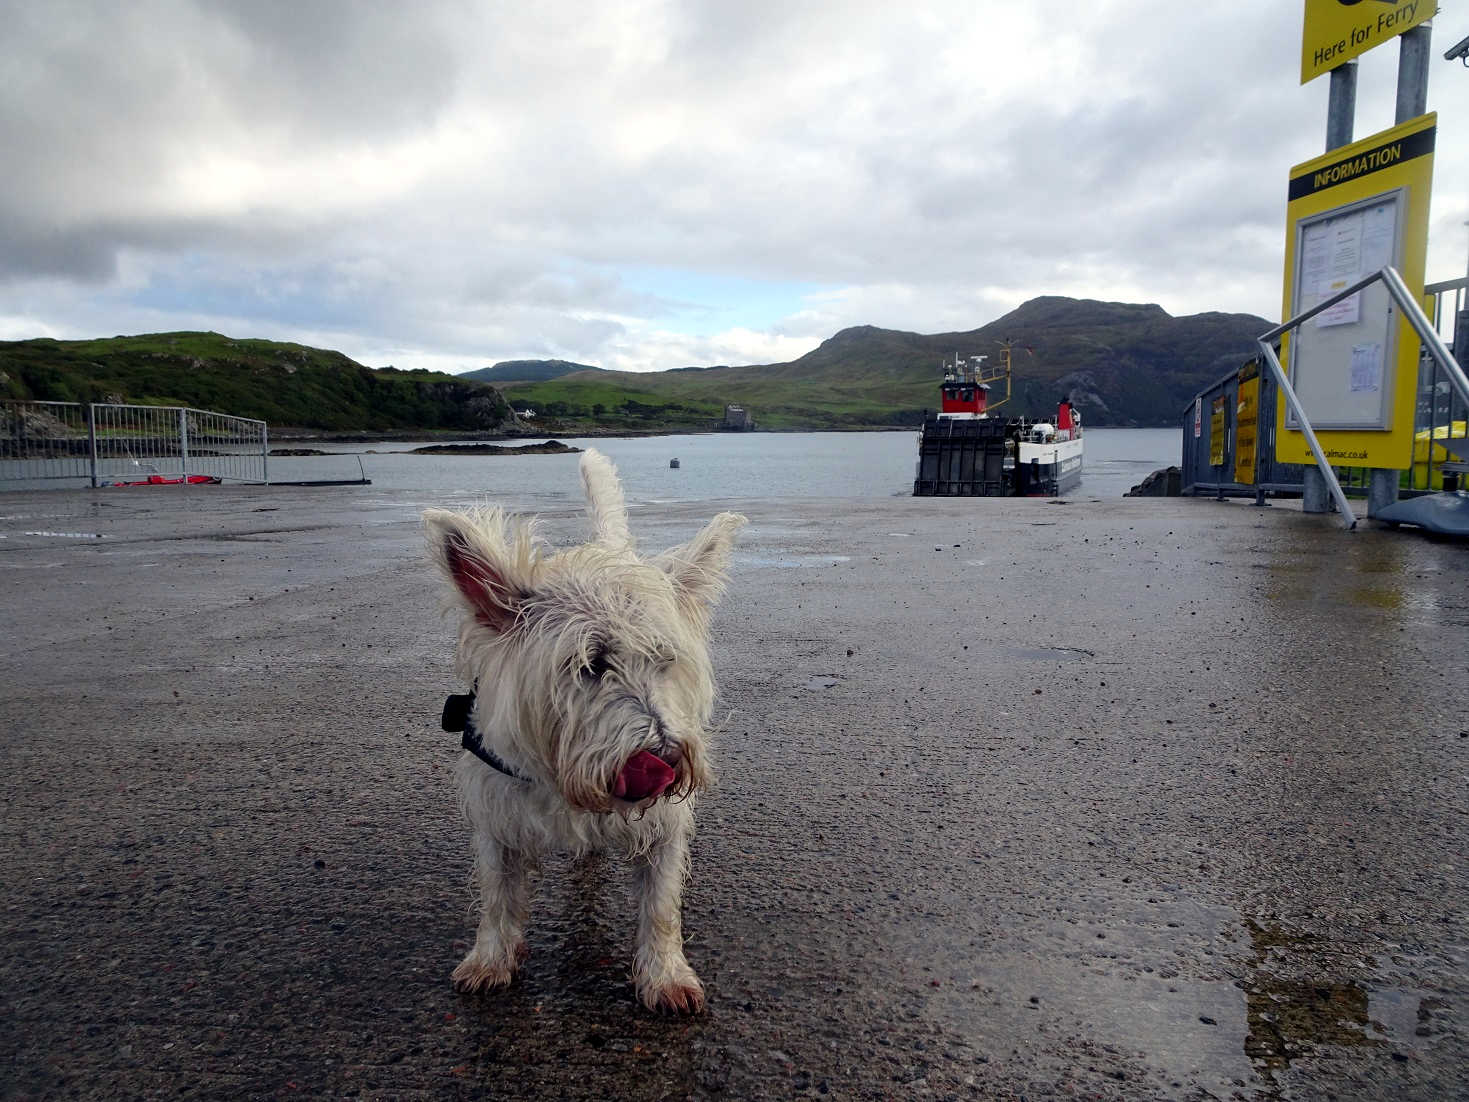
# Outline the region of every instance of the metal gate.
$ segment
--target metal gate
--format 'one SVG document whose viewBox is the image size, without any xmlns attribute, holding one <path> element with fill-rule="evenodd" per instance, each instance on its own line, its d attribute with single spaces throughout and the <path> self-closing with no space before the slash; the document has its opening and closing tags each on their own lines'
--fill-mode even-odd
<svg viewBox="0 0 1469 1102">
<path fill-rule="evenodd" d="M 266 422 L 191 408 L 92 403 L 0 401 L 0 489 L 21 489 L 53 486 L 59 481 L 88 483 L 94 487 L 138 481 L 181 482 L 195 476 L 233 482 L 267 483 L 268 428 Z"/>
</svg>

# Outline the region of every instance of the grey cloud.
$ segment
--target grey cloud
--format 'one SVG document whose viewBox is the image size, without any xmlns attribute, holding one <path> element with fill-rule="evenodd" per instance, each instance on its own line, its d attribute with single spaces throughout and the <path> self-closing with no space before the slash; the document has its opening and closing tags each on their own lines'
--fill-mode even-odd
<svg viewBox="0 0 1469 1102">
<path fill-rule="evenodd" d="M 626 9 L 550 0 L 534 5 L 142 0 L 134 5 L 1 3 L 9 45 L 0 65 L 0 148 L 14 152 L 0 196 L 0 280 L 23 290 L 38 281 L 72 282 L 76 300 L 135 295 L 149 310 L 193 283 L 202 312 L 359 335 L 375 347 L 420 346 L 437 354 L 555 354 L 594 361 L 614 344 L 622 356 L 658 327 L 692 346 L 703 305 L 636 290 L 623 268 L 686 270 L 843 291 L 760 323 L 771 334 L 826 336 L 820 326 L 852 322 L 969 328 L 1025 291 L 1137 286 L 1143 296 L 1267 311 L 1276 297 L 1286 168 L 1319 148 L 1322 121 L 1289 72 L 1298 17 L 1262 0 L 1218 9 L 1150 0 L 1121 9 L 1038 0 L 1030 5 L 792 5 L 775 0 L 686 0 Z M 1435 213 L 1463 208 L 1463 186 L 1444 167 L 1463 145 L 1444 133 Z M 1045 47 L 1018 59 L 1009 17 L 1042 28 Z"/>
<path fill-rule="evenodd" d="M 117 273 L 116 242 L 101 239 L 93 227 L 62 227 L 25 221 L 0 211 L 0 285 L 16 279 L 46 279 L 59 278 L 85 283 L 96 283 L 112 279 Z"/>
<path fill-rule="evenodd" d="M 299 126 L 314 139 L 342 140 L 345 134 L 384 135 L 429 126 L 457 88 L 459 56 L 452 46 L 456 13 L 440 4 L 418 1 L 409 6 L 340 0 L 232 0 L 200 5 L 200 12 L 216 16 L 239 37 L 220 49 L 225 81 L 255 110 L 274 120 Z"/>
</svg>

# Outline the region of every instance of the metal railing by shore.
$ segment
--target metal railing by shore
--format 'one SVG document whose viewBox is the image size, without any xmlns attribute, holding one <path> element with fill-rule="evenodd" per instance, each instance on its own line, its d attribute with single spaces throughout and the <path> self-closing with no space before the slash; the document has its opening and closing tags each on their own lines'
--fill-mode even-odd
<svg viewBox="0 0 1469 1102">
<path fill-rule="evenodd" d="M 139 482 L 187 483 L 191 479 L 263 484 L 268 482 L 268 427 L 264 421 L 186 407 L 118 404 L 7 400 L 0 403 L 0 489 L 55 487 L 58 482 L 100 486 Z"/>
</svg>

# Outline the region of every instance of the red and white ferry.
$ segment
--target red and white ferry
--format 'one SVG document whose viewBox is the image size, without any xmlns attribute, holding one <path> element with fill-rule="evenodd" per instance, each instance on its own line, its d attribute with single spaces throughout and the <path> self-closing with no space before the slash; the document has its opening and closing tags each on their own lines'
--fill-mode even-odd
<svg viewBox="0 0 1469 1102">
<path fill-rule="evenodd" d="M 914 489 L 915 496 L 1060 496 L 1080 485 L 1083 466 L 1083 437 L 1080 414 L 1066 398 L 1059 402 L 1055 422 L 995 416 L 992 411 L 1010 399 L 1011 345 L 1004 341 L 999 365 L 986 369 L 987 356 L 974 355 L 944 364 L 940 412 L 926 419 L 920 436 L 919 457 Z M 989 398 L 992 383 L 1005 381 L 1006 396 L 991 405 Z"/>
</svg>

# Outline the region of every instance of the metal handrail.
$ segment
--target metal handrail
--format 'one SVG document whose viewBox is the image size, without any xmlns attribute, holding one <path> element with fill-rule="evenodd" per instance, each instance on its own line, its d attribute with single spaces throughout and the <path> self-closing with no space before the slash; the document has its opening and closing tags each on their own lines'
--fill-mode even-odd
<svg viewBox="0 0 1469 1102">
<path fill-rule="evenodd" d="M 1302 431 L 1349 530 L 1355 528 L 1356 520 L 1334 471 L 1330 465 L 1275 353 L 1275 345 L 1283 334 L 1297 328 L 1306 321 L 1380 280 L 1419 336 L 1422 343 L 1442 368 L 1451 383 L 1465 402 L 1469 404 L 1469 379 L 1408 289 L 1397 270 L 1389 265 L 1341 291 L 1307 311 L 1268 331 L 1257 339 L 1257 344 Z"/>
</svg>

